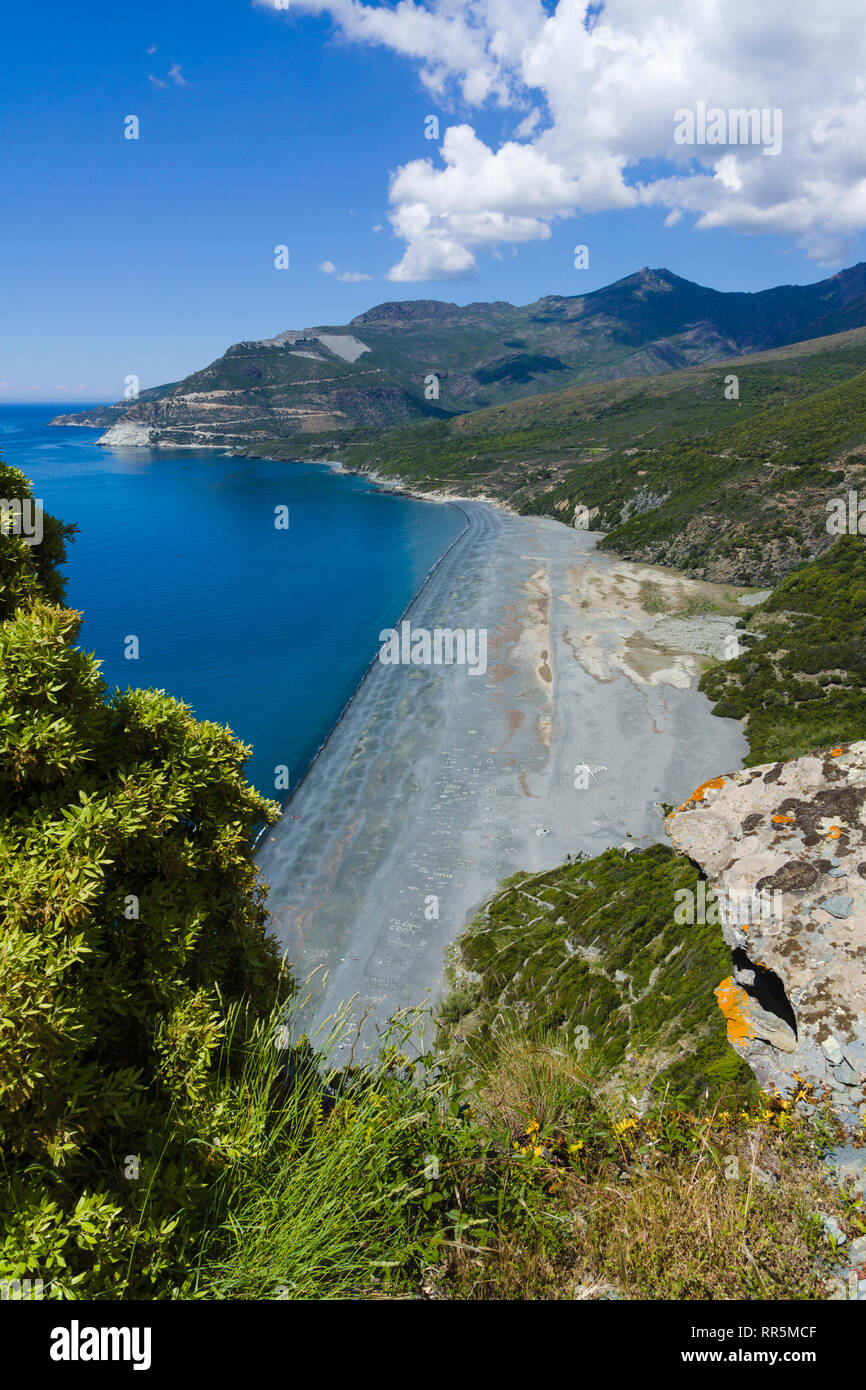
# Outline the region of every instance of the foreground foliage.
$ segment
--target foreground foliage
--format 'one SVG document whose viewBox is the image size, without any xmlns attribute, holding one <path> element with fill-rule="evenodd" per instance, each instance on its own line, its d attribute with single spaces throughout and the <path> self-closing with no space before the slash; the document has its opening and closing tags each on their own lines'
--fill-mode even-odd
<svg viewBox="0 0 866 1390">
<path fill-rule="evenodd" d="M 578 1051 L 557 1035 L 505 1029 L 444 1068 L 411 1047 L 412 1020 L 403 1018 L 376 1061 L 333 1071 L 303 1043 L 291 1056 L 292 1091 L 279 1089 L 286 1068 L 267 1049 L 251 1050 L 245 1084 L 236 1090 L 247 1158 L 232 1165 L 216 1192 L 197 1268 L 196 1297 L 285 1299 L 408 1298 L 458 1299 L 618 1298 L 821 1298 L 837 1262 L 814 1215 L 816 1204 L 852 1236 L 866 1229 L 862 1201 L 831 1189 L 817 1159 L 826 1120 L 815 1107 L 772 1101 L 738 1109 L 690 1105 L 667 1088 L 639 1115 L 612 1098 L 608 1066 L 594 1048 Z"/>
<path fill-rule="evenodd" d="M 257 1017 L 269 1016 L 284 984 L 273 944 L 264 935 L 265 909 L 250 850 L 253 825 L 275 813 L 243 779 L 247 750 L 219 725 L 195 721 L 186 707 L 159 691 L 129 690 L 108 695 L 94 659 L 75 647 L 81 616 L 63 606 L 58 566 L 69 531 L 46 516 L 44 542 L 33 547 L 16 534 L 0 534 L 0 1166 L 0 1278 L 40 1278 L 65 1294 L 124 1286 L 143 1295 L 183 1278 L 184 1250 L 215 1169 L 221 1130 L 215 1064 L 223 1046 L 229 1005 L 243 1003 L 233 1031 L 238 1043 Z M 0 465 L 0 495 L 28 496 L 22 474 Z"/>
</svg>

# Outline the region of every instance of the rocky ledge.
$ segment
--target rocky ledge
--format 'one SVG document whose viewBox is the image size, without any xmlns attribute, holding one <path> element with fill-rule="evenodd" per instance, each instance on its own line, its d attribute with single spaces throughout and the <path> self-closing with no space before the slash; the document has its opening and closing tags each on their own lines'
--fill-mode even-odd
<svg viewBox="0 0 866 1390">
<path fill-rule="evenodd" d="M 853 1126 L 866 1115 L 866 852 L 866 742 L 856 742 L 787 762 L 760 766 L 704 783 L 666 822 L 674 846 L 701 868 L 716 896 L 719 921 L 733 956 L 733 974 L 715 990 L 727 1020 L 729 1040 L 751 1067 L 760 1085 L 788 1097 L 805 1083 L 831 1098 L 843 1123 Z"/>
</svg>

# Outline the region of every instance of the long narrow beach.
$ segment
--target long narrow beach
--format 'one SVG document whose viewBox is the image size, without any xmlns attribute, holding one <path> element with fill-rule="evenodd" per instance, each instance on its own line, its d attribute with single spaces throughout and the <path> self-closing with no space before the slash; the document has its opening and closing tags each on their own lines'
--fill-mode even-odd
<svg viewBox="0 0 866 1390">
<path fill-rule="evenodd" d="M 319 969 L 316 1015 L 322 1021 L 352 998 L 354 1013 L 380 1025 L 399 1007 L 435 1000 L 441 988 L 447 948 L 504 877 L 554 866 L 577 852 L 597 853 L 612 845 L 645 845 L 665 837 L 656 803 L 682 801 L 704 778 L 740 767 L 747 745 L 739 723 L 716 718 L 696 686 L 703 648 L 720 656 L 734 617 L 676 615 L 724 592 L 661 570 L 624 562 L 595 550 L 596 537 L 549 520 L 513 516 L 483 502 L 463 502 L 470 525 L 441 562 L 407 613 L 413 628 L 487 629 L 487 673 L 471 676 L 466 666 L 374 665 L 256 857 L 270 886 L 271 925 L 300 980 Z"/>
</svg>

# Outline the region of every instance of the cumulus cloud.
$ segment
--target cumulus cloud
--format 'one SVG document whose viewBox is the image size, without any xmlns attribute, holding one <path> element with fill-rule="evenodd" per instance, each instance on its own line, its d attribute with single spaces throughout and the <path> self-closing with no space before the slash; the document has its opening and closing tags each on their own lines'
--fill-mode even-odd
<svg viewBox="0 0 866 1390">
<path fill-rule="evenodd" d="M 433 157 L 412 160 L 391 174 L 390 222 L 406 249 L 388 277 L 402 281 L 471 276 L 481 250 L 548 237 L 554 219 L 583 213 L 651 206 L 666 209 L 669 226 L 686 216 L 697 226 L 793 237 L 808 254 L 826 265 L 840 260 L 866 224 L 866 27 L 849 1 L 770 0 L 734 11 L 717 0 L 608 0 L 603 4 L 562 0 L 547 9 L 537 0 L 403 0 L 394 5 L 368 0 L 255 0 L 265 8 L 329 15 L 346 40 L 385 47 L 410 61 L 428 92 L 444 104 L 462 106 L 463 120 L 447 127 Z M 718 143 L 677 143 L 677 112 L 698 110 L 699 104 L 710 110 L 780 110 L 783 136 L 779 152 L 768 157 L 760 143 L 742 144 L 727 129 Z M 513 137 L 493 147 L 482 141 L 466 116 L 490 104 L 514 113 Z"/>
<path fill-rule="evenodd" d="M 440 152 L 446 168 L 437 170 L 431 159 L 417 159 L 400 168 L 391 179 L 392 226 L 408 245 L 402 260 L 388 272 L 390 280 L 405 281 L 439 278 L 461 278 L 475 267 L 474 250 L 482 245 L 491 248 L 505 241 L 514 244 L 550 236 L 550 218 L 571 211 L 577 197 L 577 183 L 535 147 L 507 141 L 494 153 L 467 124 L 447 128 Z"/>
</svg>

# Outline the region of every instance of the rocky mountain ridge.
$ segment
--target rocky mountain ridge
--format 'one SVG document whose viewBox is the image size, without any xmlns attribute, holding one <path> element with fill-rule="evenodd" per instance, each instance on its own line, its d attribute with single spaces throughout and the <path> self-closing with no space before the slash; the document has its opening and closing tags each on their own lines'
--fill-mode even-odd
<svg viewBox="0 0 866 1390">
<path fill-rule="evenodd" d="M 136 399 L 75 415 L 59 415 L 53 423 L 99 425 L 111 431 L 103 442 L 173 447 L 221 446 L 239 449 L 298 435 L 380 428 L 457 415 L 578 384 L 659 374 L 866 325 L 866 264 L 859 264 L 814 285 L 778 287 L 755 293 L 723 292 L 697 285 L 663 269 L 645 268 L 609 286 L 584 295 L 548 296 L 523 307 L 500 301 L 464 305 L 434 300 L 386 302 L 355 316 L 349 324 L 285 330 L 273 338 L 235 343 L 221 358 L 177 383 L 148 389 Z"/>
</svg>

